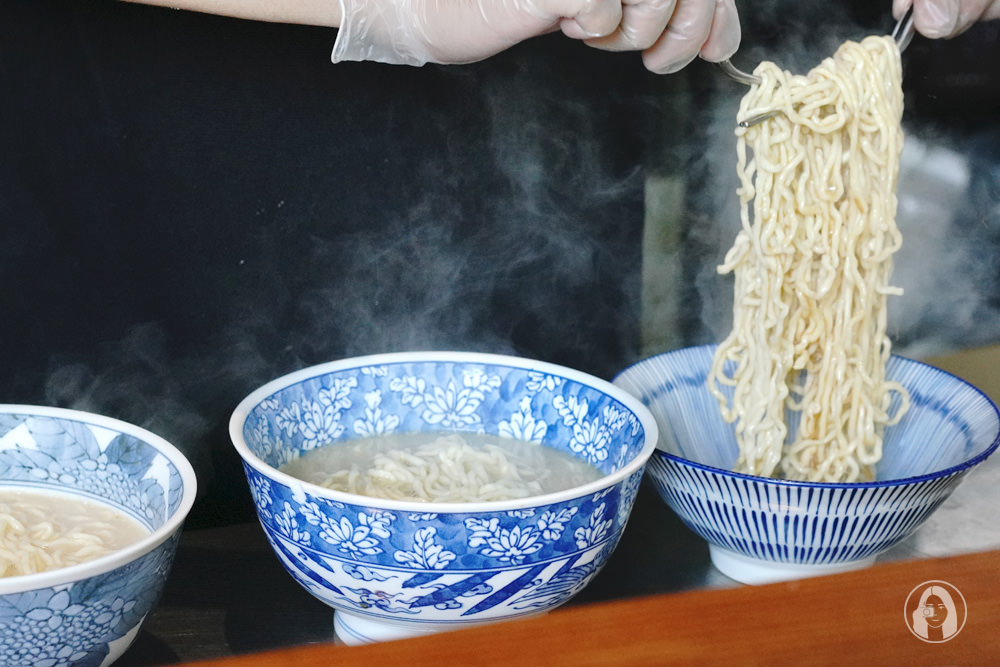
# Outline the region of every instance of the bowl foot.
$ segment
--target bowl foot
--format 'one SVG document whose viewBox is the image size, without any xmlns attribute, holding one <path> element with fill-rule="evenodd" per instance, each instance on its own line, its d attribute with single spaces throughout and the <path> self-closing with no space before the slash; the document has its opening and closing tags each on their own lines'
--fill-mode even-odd
<svg viewBox="0 0 1000 667">
<path fill-rule="evenodd" d="M 338 610 L 334 613 L 334 627 L 335 637 L 338 642 L 352 646 L 417 637 L 467 626 L 448 625 L 421 623 L 398 623 L 388 622 L 366 616 Z"/>
<path fill-rule="evenodd" d="M 758 585 L 844 572 L 861 569 L 871 566 L 876 560 L 875 556 L 854 561 L 826 564 L 803 564 L 768 561 L 749 557 L 721 547 L 709 545 L 711 562 L 722 574 L 741 583 L 753 585 Z"/>
</svg>

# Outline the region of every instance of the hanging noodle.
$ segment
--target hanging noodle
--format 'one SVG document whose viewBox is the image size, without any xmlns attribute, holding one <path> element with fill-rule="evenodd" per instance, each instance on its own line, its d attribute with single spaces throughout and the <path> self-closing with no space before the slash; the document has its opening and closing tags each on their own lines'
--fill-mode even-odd
<svg viewBox="0 0 1000 667">
<path fill-rule="evenodd" d="M 768 111 L 781 111 L 772 119 L 737 130 L 742 228 L 718 272 L 735 275 L 733 329 L 717 350 L 708 383 L 726 420 L 734 423 L 740 451 L 735 470 L 750 474 L 813 481 L 853 482 L 872 479 L 882 452 L 883 429 L 898 420 L 909 405 L 905 388 L 884 378 L 891 345 L 886 333 L 887 295 L 902 293 L 889 285 L 893 255 L 902 241 L 895 220 L 898 167 L 903 138 L 900 124 L 903 106 L 899 49 L 890 37 L 869 37 L 860 43 L 847 42 L 806 76 L 795 76 L 765 61 L 754 72 L 762 80 L 743 97 L 738 119 L 742 121 Z M 890 414 L 893 394 L 901 398 L 894 414 Z"/>
</svg>

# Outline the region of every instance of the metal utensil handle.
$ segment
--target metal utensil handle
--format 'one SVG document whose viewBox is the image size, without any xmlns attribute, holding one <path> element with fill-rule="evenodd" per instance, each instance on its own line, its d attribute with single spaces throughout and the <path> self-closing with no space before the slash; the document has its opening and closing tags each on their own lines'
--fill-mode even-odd
<svg viewBox="0 0 1000 667">
<path fill-rule="evenodd" d="M 905 50 L 912 40 L 915 31 L 913 20 L 913 7 L 911 6 L 898 21 L 891 35 L 901 52 Z"/>
</svg>

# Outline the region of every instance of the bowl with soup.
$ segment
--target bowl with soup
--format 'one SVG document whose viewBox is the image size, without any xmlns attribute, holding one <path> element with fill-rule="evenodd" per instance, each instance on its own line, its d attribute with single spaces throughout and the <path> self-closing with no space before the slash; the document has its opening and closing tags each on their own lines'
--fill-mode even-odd
<svg viewBox="0 0 1000 667">
<path fill-rule="evenodd" d="M 646 359 L 624 370 L 612 382 L 636 396 L 653 414 L 659 428 L 659 443 L 646 468 L 661 497 L 688 527 L 707 541 L 712 564 L 727 577 L 752 585 L 859 569 L 872 565 L 878 555 L 912 534 L 948 497 L 967 474 L 991 455 L 1000 443 L 1000 414 L 991 400 L 974 386 L 944 371 L 915 360 L 892 355 L 885 367 L 887 380 L 905 388 L 907 406 L 903 409 L 901 396 L 895 396 L 888 411 L 899 419 L 884 429 L 881 460 L 874 464 L 872 480 L 851 482 L 813 482 L 753 475 L 734 471 L 740 452 L 732 423 L 723 419 L 718 399 L 708 389 L 715 345 L 679 349 Z"/>
<path fill-rule="evenodd" d="M 242 460 L 260 523 L 279 560 L 297 583 L 334 610 L 335 635 L 349 645 L 396 639 L 542 613 L 568 601 L 591 581 L 610 557 L 626 525 L 648 459 L 656 443 L 656 426 L 650 414 L 633 396 L 603 380 L 565 367 L 511 356 L 458 352 L 407 352 L 347 359 L 300 370 L 266 384 L 240 403 L 230 421 L 230 436 Z"/>
<path fill-rule="evenodd" d="M 168 575 L 183 523 L 193 503 L 196 490 L 195 474 L 185 456 L 167 441 L 139 427 L 109 418 L 80 411 L 28 405 L 0 405 L 0 665 L 109 665 L 119 658 L 136 638 L 147 615 L 155 608 Z"/>
</svg>

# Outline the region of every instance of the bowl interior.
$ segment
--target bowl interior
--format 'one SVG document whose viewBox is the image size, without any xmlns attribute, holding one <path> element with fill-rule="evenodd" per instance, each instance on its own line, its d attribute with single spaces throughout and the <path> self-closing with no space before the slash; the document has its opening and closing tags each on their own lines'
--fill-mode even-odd
<svg viewBox="0 0 1000 667">
<path fill-rule="evenodd" d="M 941 473 L 981 461 L 995 449 L 1000 441 L 1000 420 L 996 406 L 978 389 L 946 372 L 923 363 L 893 355 L 887 366 L 887 378 L 901 383 L 910 392 L 910 408 L 898 424 L 887 427 L 884 437 L 883 458 L 876 467 L 876 481 L 889 481 Z M 728 471 L 733 467 L 739 453 L 732 426 L 720 417 L 718 402 L 705 387 L 715 346 L 701 346 L 678 350 L 647 359 L 623 371 L 613 382 L 640 399 L 652 412 L 659 428 L 658 449 L 687 460 Z"/>
<path fill-rule="evenodd" d="M 51 620 L 55 623 L 66 608 L 84 619 L 109 596 L 129 602 L 120 614 L 102 618 L 101 622 L 89 621 L 82 628 L 95 624 L 106 629 L 111 622 L 127 629 L 135 626 L 153 605 L 167 573 L 180 528 L 194 502 L 197 487 L 194 471 L 185 456 L 165 440 L 139 427 L 107 417 L 74 410 L 28 405 L 0 405 L 0 486 L 45 491 L 98 502 L 131 516 L 149 531 L 149 535 L 111 553 L 80 563 L 37 573 L 0 579 L 0 594 L 4 600 L 3 625 L 36 607 L 52 604 L 61 605 Z M 44 642 L 49 649 L 73 642 L 89 646 L 96 638 L 80 636 L 81 630 L 62 627 L 59 641 L 34 637 L 35 619 L 22 629 L 29 641 Z M 111 650 L 112 655 L 120 655 L 126 644 Z"/>
<path fill-rule="evenodd" d="M 175 538 L 195 499 L 196 479 L 191 465 L 182 453 L 160 437 L 137 426 L 91 413 L 42 406 L 0 405 L 0 486 L 41 491 L 98 502 L 127 514 L 146 528 L 148 535 L 112 553 L 74 565 L 0 580 L 0 595 L 8 596 L 26 591 L 41 591 L 92 577 L 109 575 L 126 564 L 144 563 L 152 557 L 153 568 L 148 575 L 161 579 L 166 571 L 159 563 L 172 554 L 172 546 L 164 553 L 160 545 L 177 543 Z M 144 565 L 140 564 L 130 576 L 136 583 L 122 586 L 142 586 L 147 580 Z"/>
<path fill-rule="evenodd" d="M 248 451 L 273 469 L 318 446 L 392 432 L 471 431 L 538 442 L 586 460 L 608 475 L 647 457 L 655 440 L 655 423 L 634 397 L 608 383 L 557 366 L 522 360 L 523 365 L 495 355 L 438 355 L 417 353 L 405 356 L 389 355 L 333 363 L 307 369 L 276 380 L 250 395 L 233 414 L 233 437 L 239 449 L 241 438 Z"/>
<path fill-rule="evenodd" d="M 169 524 L 176 524 L 193 501 L 194 475 L 188 463 L 178 451 L 155 436 L 130 425 L 81 412 L 24 406 L 3 406 L 0 410 L 0 482 L 3 486 L 39 489 L 57 489 L 61 492 L 85 497 L 119 509 L 142 523 L 151 533 Z"/>
</svg>

